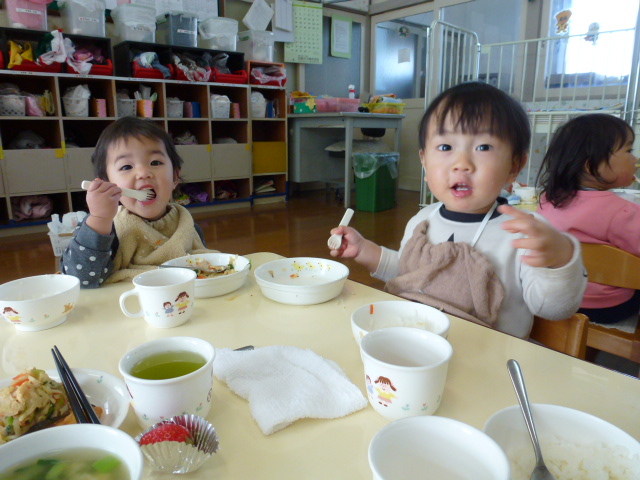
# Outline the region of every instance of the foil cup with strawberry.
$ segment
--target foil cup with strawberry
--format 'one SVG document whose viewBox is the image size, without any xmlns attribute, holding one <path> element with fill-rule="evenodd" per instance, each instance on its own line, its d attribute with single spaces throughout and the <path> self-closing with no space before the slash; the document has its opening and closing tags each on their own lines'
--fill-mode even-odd
<svg viewBox="0 0 640 480">
<path fill-rule="evenodd" d="M 175 416 L 170 419 L 158 423 L 136 437 L 136 441 L 140 444 L 143 453 L 153 469 L 167 473 L 188 473 L 196 470 L 219 449 L 219 444 L 214 427 L 205 419 L 196 415 L 185 415 Z"/>
</svg>

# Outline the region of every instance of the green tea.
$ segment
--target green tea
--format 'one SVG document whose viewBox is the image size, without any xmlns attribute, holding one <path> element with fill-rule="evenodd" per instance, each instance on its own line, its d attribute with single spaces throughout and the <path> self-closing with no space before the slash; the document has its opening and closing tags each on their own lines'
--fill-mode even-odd
<svg viewBox="0 0 640 480">
<path fill-rule="evenodd" d="M 193 372 L 205 365 L 206 361 L 202 356 L 197 353 L 188 351 L 169 351 L 148 356 L 135 365 L 131 370 L 131 375 L 141 379 L 154 380 L 161 380 L 179 377 Z"/>
</svg>

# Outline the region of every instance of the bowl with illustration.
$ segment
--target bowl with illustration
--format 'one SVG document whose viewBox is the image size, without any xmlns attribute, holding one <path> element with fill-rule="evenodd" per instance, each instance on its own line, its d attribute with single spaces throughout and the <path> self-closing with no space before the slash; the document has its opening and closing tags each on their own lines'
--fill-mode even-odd
<svg viewBox="0 0 640 480">
<path fill-rule="evenodd" d="M 291 305 L 312 305 L 326 302 L 336 297 L 340 294 L 349 275 L 349 268 L 336 261 L 319 258 L 305 257 L 298 257 L 294 258 L 285 258 L 268 262 L 256 268 L 254 275 L 263 295 L 272 300 L 281 303 Z"/>
<path fill-rule="evenodd" d="M 68 315 L 74 308 L 78 299 L 80 290 L 80 283 L 77 277 L 61 274 L 47 274 L 22 278 L 0 285 L 0 316 L 18 330 L 25 331 L 38 331 L 54 327 L 66 321 Z"/>
<path fill-rule="evenodd" d="M 161 266 L 168 267 L 187 267 L 197 269 L 197 277 L 195 283 L 195 298 L 207 298 L 221 296 L 232 292 L 243 286 L 251 268 L 251 263 L 249 259 L 239 255 L 224 253 L 205 253 L 203 254 L 194 254 L 176 258 L 166 262 Z"/>
</svg>

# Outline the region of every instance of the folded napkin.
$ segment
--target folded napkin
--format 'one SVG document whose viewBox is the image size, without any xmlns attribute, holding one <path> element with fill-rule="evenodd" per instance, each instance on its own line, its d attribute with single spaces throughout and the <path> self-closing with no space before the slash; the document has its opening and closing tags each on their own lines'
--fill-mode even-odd
<svg viewBox="0 0 640 480">
<path fill-rule="evenodd" d="M 348 378 L 336 362 L 323 358 L 312 351 L 290 346 L 270 346 L 250 351 L 235 351 L 228 349 L 218 350 L 214 365 L 214 373 L 219 380 L 226 382 L 230 389 L 240 396 L 248 400 L 252 414 L 258 425 L 266 436 L 283 429 L 300 418 L 336 418 L 348 415 L 365 407 L 368 403 L 361 392 Z"/>
</svg>

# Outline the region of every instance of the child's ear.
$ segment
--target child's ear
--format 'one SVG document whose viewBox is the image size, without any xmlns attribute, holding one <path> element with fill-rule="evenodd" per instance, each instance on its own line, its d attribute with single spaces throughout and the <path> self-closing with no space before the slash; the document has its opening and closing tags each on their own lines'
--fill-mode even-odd
<svg viewBox="0 0 640 480">
<path fill-rule="evenodd" d="M 512 168 L 510 174 L 510 182 L 513 182 L 520 172 L 524 168 L 527 163 L 528 159 L 528 154 L 524 154 L 520 159 L 516 158 L 512 163 Z"/>
<path fill-rule="evenodd" d="M 424 180 L 427 181 L 426 174 L 426 158 L 425 153 L 423 149 L 420 149 L 419 151 L 419 155 L 423 169 L 425 170 L 425 176 Z"/>
<path fill-rule="evenodd" d="M 179 169 L 174 169 L 174 177 L 173 181 L 174 185 L 174 190 L 181 182 L 180 172 L 181 170 Z"/>
</svg>

